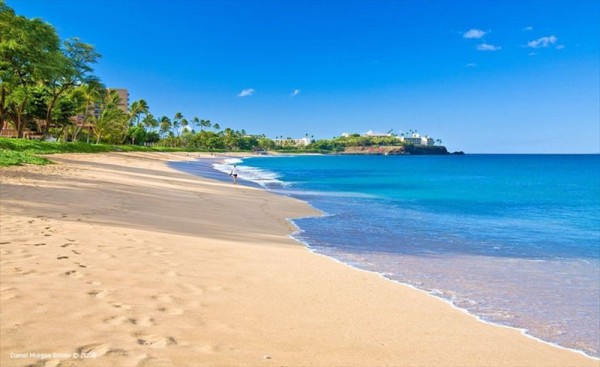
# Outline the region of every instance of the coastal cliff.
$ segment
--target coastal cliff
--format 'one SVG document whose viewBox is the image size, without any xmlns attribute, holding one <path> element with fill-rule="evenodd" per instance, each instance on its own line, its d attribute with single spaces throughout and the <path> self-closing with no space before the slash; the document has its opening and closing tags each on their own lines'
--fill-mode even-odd
<svg viewBox="0 0 600 367">
<path fill-rule="evenodd" d="M 404 145 L 399 146 L 354 146 L 346 147 L 341 154 L 356 155 L 439 155 L 460 154 L 464 154 L 463 151 L 451 153 L 447 151 L 446 147 L 442 146 L 426 146 Z"/>
</svg>

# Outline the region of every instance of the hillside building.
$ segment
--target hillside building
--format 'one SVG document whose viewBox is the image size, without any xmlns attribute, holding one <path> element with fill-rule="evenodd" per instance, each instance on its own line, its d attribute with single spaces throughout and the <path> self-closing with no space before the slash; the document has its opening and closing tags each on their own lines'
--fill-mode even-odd
<svg viewBox="0 0 600 367">
<path fill-rule="evenodd" d="M 412 136 L 408 137 L 403 136 L 397 137 L 401 140 L 400 141 L 420 146 L 433 146 L 435 143 L 434 139 L 430 137 L 426 136 L 419 136 L 421 135 L 414 133 L 416 134 L 412 134 Z"/>
<path fill-rule="evenodd" d="M 274 139 L 275 144 L 279 146 L 286 147 L 284 146 L 293 147 L 304 147 L 308 146 L 311 142 L 311 140 L 307 137 L 303 137 L 305 138 L 295 139 L 288 138 L 286 139 Z"/>
</svg>

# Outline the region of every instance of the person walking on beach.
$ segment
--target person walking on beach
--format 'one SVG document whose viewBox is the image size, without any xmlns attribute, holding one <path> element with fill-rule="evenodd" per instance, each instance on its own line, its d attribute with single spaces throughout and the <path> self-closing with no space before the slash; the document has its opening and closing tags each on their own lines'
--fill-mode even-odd
<svg viewBox="0 0 600 367">
<path fill-rule="evenodd" d="M 229 175 L 232 177 L 234 185 L 235 184 L 237 183 L 238 171 L 235 164 L 233 167 Z"/>
</svg>

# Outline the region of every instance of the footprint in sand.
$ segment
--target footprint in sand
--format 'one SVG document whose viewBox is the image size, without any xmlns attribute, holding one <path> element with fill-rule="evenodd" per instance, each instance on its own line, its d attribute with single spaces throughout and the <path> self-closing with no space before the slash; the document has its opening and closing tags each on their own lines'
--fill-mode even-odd
<svg viewBox="0 0 600 367">
<path fill-rule="evenodd" d="M 105 354 L 107 356 L 122 356 L 124 357 L 129 355 L 129 354 L 126 350 L 117 348 L 116 349 L 112 349 L 108 350 Z"/>
<path fill-rule="evenodd" d="M 128 320 L 131 324 L 140 326 L 145 327 L 153 326 L 154 324 L 154 319 L 149 317 L 144 317 L 140 318 L 128 318 Z"/>
<path fill-rule="evenodd" d="M 113 316 L 103 320 L 103 324 L 104 323 L 108 325 L 115 326 L 126 324 L 130 324 L 143 327 L 149 327 L 154 325 L 154 319 L 149 317 L 136 318 L 132 317 L 118 316 Z"/>
<path fill-rule="evenodd" d="M 177 345 L 177 341 L 172 337 L 164 337 L 157 335 L 150 334 L 146 335 L 142 334 L 137 336 L 137 343 L 141 345 L 146 346 L 157 348 L 162 348 L 173 345 Z"/>
<path fill-rule="evenodd" d="M 93 290 L 86 293 L 89 295 L 98 298 L 103 298 L 106 296 L 108 292 L 105 290 Z"/>
<path fill-rule="evenodd" d="M 184 313 L 183 309 L 175 308 L 164 307 L 160 307 L 159 306 L 158 311 L 171 315 L 180 315 Z"/>
<path fill-rule="evenodd" d="M 151 297 L 151 298 L 160 302 L 167 303 L 171 303 L 173 302 L 173 298 L 170 296 L 165 294 L 163 295 L 156 295 Z"/>
<path fill-rule="evenodd" d="M 74 254 L 79 255 L 82 253 L 76 250 L 71 250 Z"/>
<path fill-rule="evenodd" d="M 57 258 L 58 260 L 67 259 L 70 257 L 66 256 L 58 256 Z"/>
<path fill-rule="evenodd" d="M 75 270 L 70 270 L 65 272 L 64 273 L 64 274 L 70 277 L 72 277 L 76 279 L 79 279 L 83 277 L 83 275 L 82 275 Z"/>
<path fill-rule="evenodd" d="M 122 316 L 114 316 L 103 320 L 103 323 L 113 326 L 117 325 L 121 325 L 129 321 L 130 320 L 126 317 Z"/>
<path fill-rule="evenodd" d="M 124 304 L 120 302 L 109 302 L 112 307 L 121 309 L 130 310 L 132 307 L 129 305 Z"/>
<path fill-rule="evenodd" d="M 101 343 L 97 343 L 95 344 L 91 344 L 79 347 L 76 351 L 79 355 L 85 354 L 86 355 L 93 355 L 97 357 L 104 355 L 111 350 L 110 346 L 107 344 Z"/>
</svg>

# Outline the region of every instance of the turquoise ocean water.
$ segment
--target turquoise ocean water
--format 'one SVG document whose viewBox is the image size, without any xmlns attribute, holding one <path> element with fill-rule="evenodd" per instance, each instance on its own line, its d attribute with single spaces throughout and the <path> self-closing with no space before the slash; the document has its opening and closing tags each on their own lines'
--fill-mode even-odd
<svg viewBox="0 0 600 367">
<path fill-rule="evenodd" d="M 214 171 L 187 163 L 175 168 L 223 179 L 230 179 L 218 171 L 227 172 L 232 164 L 238 164 L 240 179 L 253 182 L 276 192 L 305 200 L 325 213 L 323 217 L 305 218 L 294 221 L 301 230 L 293 236 L 315 251 L 362 269 L 378 272 L 393 280 L 412 285 L 444 299 L 486 321 L 524 329 L 531 335 L 546 341 L 582 351 L 591 356 L 600 357 L 600 155 L 468 155 L 464 156 L 319 156 L 259 157 L 213 163 Z"/>
</svg>

